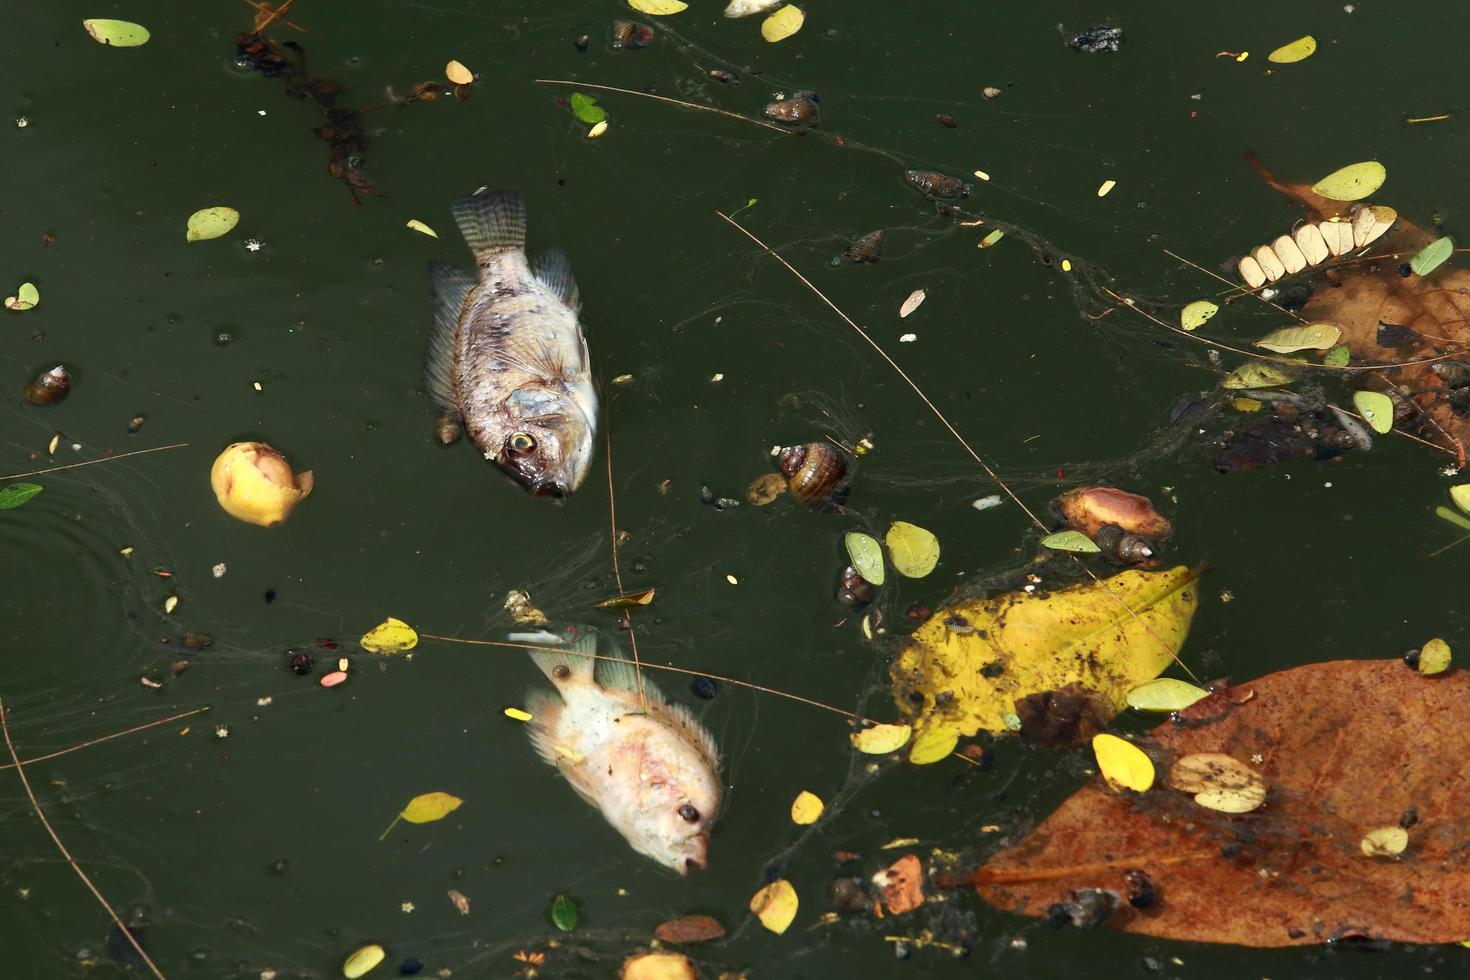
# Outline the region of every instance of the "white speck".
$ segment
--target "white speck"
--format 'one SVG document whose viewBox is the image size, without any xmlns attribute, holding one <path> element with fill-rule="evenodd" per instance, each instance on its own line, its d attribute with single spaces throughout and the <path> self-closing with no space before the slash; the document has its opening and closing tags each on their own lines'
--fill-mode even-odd
<svg viewBox="0 0 1470 980">
<path fill-rule="evenodd" d="M 82 444 L 73 442 L 75 443 L 70 444 L 73 451 L 80 451 L 82 448 Z"/>
<path fill-rule="evenodd" d="M 29 118 L 23 115 L 16 117 L 15 124 L 17 128 L 26 128 L 29 124 Z"/>
<path fill-rule="evenodd" d="M 709 378 L 710 382 L 714 383 L 718 383 L 722 381 L 725 377 L 723 373 L 715 373 Z"/>
<path fill-rule="evenodd" d="M 1332 488 L 1333 484 L 1331 481 L 1327 481 L 1322 485 L 1326 488 Z"/>
<path fill-rule="evenodd" d="M 1026 950 L 1028 947 L 1028 943 L 1026 939 L 1022 937 L 1016 937 L 1011 939 L 1009 945 L 1011 949 L 1022 951 Z"/>
<path fill-rule="evenodd" d="M 1451 465 L 1444 468 L 1441 472 L 1442 475 L 1446 477 L 1453 477 L 1459 474 L 1459 467 Z"/>
<path fill-rule="evenodd" d="M 263 391 L 263 386 L 261 382 L 257 381 L 252 383 L 254 390 L 259 391 Z"/>
<path fill-rule="evenodd" d="M 899 341 L 901 343 L 911 343 L 917 341 L 917 335 L 914 333 L 907 333 L 900 336 Z"/>
<path fill-rule="evenodd" d="M 267 116 L 267 111 L 263 109 L 259 109 L 261 110 L 257 110 L 257 114 L 262 117 Z"/>
<path fill-rule="evenodd" d="M 976 178 L 984 181 L 990 181 L 990 176 L 987 172 L 980 170 L 975 170 L 973 173 Z"/>
<path fill-rule="evenodd" d="M 222 577 L 226 574 L 227 568 L 226 564 L 222 562 L 213 565 L 212 570 L 213 577 L 217 579 Z"/>
<path fill-rule="evenodd" d="M 228 738 L 230 734 L 230 729 L 228 725 L 223 724 L 215 725 L 215 733 L 216 737 L 221 739 Z"/>
<path fill-rule="evenodd" d="M 729 584 L 733 586 L 738 585 L 738 579 L 732 574 L 727 574 L 726 579 Z"/>
<path fill-rule="evenodd" d="M 999 493 L 977 499 L 972 502 L 972 508 L 982 511 L 993 508 L 1003 504 L 1003 498 Z"/>
<path fill-rule="evenodd" d="M 405 914 L 411 914 L 415 909 L 414 903 L 410 901 L 406 901 L 401 904 L 400 909 Z"/>
<path fill-rule="evenodd" d="M 1346 4 L 1343 8 L 1344 12 L 1350 14 L 1355 11 L 1355 4 Z"/>
<path fill-rule="evenodd" d="M 1261 290 L 1260 295 L 1261 299 L 1269 301 L 1275 298 L 1278 294 L 1275 289 L 1267 288 Z"/>
<path fill-rule="evenodd" d="M 262 249 L 263 244 L 261 241 L 252 238 L 245 241 L 244 246 L 248 252 L 257 252 Z"/>
<path fill-rule="evenodd" d="M 1024 587 L 1024 591 L 1028 593 L 1034 593 L 1036 590 L 1036 586 L 1032 584 L 1028 584 Z"/>
<path fill-rule="evenodd" d="M 273 700 L 273 696 L 262 696 L 257 699 L 256 704 L 261 707 L 270 705 Z"/>
<path fill-rule="evenodd" d="M 620 374 L 612 379 L 612 384 L 627 384 L 633 380 L 633 374 Z"/>
</svg>

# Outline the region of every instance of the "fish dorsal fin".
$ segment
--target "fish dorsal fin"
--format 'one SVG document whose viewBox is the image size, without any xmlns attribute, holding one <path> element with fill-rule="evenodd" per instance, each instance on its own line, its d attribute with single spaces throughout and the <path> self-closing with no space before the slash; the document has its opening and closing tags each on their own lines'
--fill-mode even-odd
<svg viewBox="0 0 1470 980">
<path fill-rule="evenodd" d="M 622 650 L 609 642 L 613 654 L 619 659 L 597 661 L 596 680 L 599 686 L 608 691 L 625 691 L 637 693 L 639 689 L 638 673 L 634 664 L 626 658 Z M 642 682 L 642 690 L 651 707 L 664 705 L 667 701 L 661 691 L 654 682 L 645 676 Z"/>
<path fill-rule="evenodd" d="M 524 201 L 517 192 L 506 190 L 493 191 L 483 189 L 454 201 L 451 206 L 451 211 L 462 235 L 477 261 L 481 263 L 498 253 L 523 249 L 525 243 L 527 222 Z"/>
<path fill-rule="evenodd" d="M 647 702 L 650 714 L 657 716 L 677 729 L 709 760 L 711 767 L 717 770 L 720 756 L 718 747 L 713 737 L 688 706 L 668 699 L 654 682 L 645 677 L 642 683 L 643 695 Z M 615 649 L 616 661 L 603 660 L 597 662 L 596 677 L 598 684 L 605 690 L 637 693 L 639 687 L 636 666 L 625 658 L 621 649 Z"/>
<path fill-rule="evenodd" d="M 424 364 L 424 377 L 427 391 L 434 402 L 443 411 L 457 413 L 453 377 L 454 351 L 458 320 L 467 295 L 476 282 L 475 277 L 469 273 L 440 262 L 429 262 L 429 272 L 434 301 L 434 319 Z"/>
<path fill-rule="evenodd" d="M 566 651 L 539 649 L 529 651 L 531 658 L 559 690 L 566 685 L 593 680 L 596 661 L 593 657 L 596 651 L 597 635 L 590 631 L 583 631 L 575 642 L 568 644 Z M 557 667 L 567 667 L 568 673 L 563 677 L 557 677 Z"/>
<path fill-rule="evenodd" d="M 565 253 L 558 248 L 551 248 L 535 257 L 532 263 L 532 270 L 535 277 L 550 290 L 569 308 L 575 312 L 580 311 L 580 300 L 579 291 L 572 274 L 570 263 Z"/>
<path fill-rule="evenodd" d="M 720 757 L 719 749 L 712 735 L 696 716 L 691 708 L 681 703 L 665 700 L 661 706 L 656 710 L 669 720 L 709 760 L 712 769 L 718 773 Z"/>
</svg>

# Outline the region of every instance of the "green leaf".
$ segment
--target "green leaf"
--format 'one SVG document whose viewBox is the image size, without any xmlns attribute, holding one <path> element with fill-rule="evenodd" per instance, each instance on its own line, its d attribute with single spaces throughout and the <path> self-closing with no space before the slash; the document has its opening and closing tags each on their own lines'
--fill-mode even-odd
<svg viewBox="0 0 1470 980">
<path fill-rule="evenodd" d="M 1420 276 L 1427 276 L 1446 260 L 1453 252 L 1454 244 L 1451 238 L 1446 236 L 1436 239 L 1414 256 L 1410 261 L 1410 267 L 1413 273 Z"/>
<path fill-rule="evenodd" d="M 1293 369 L 1282 365 L 1261 361 L 1251 361 L 1236 368 L 1221 383 L 1225 389 L 1234 390 L 1275 387 L 1289 383 L 1295 379 L 1296 375 Z"/>
<path fill-rule="evenodd" d="M 1302 61 L 1311 56 L 1317 50 L 1317 41 L 1310 35 L 1306 35 L 1274 50 L 1267 57 L 1270 62 L 1278 64 L 1288 64 Z"/>
<path fill-rule="evenodd" d="M 18 288 L 15 296 L 6 297 L 5 302 L 6 308 L 18 312 L 24 311 L 34 308 L 39 302 L 39 291 L 33 283 L 23 282 Z"/>
<path fill-rule="evenodd" d="M 1344 345 L 1340 345 L 1329 351 L 1322 361 L 1324 365 L 1332 367 L 1346 367 L 1350 362 L 1350 349 Z"/>
<path fill-rule="evenodd" d="M 1208 691 L 1184 681 L 1172 678 L 1158 678 L 1128 690 L 1126 697 L 1127 704 L 1135 710 L 1157 713 L 1169 713 L 1182 710 L 1208 695 Z"/>
<path fill-rule="evenodd" d="M 1183 329 L 1191 331 L 1197 329 L 1214 316 L 1218 311 L 1218 306 L 1207 300 L 1196 300 L 1186 305 L 1181 312 L 1180 321 Z"/>
<path fill-rule="evenodd" d="M 191 242 L 209 240 L 223 236 L 235 227 L 239 220 L 239 212 L 232 208 L 221 206 L 200 209 L 190 216 L 187 223 L 186 240 Z"/>
<path fill-rule="evenodd" d="M 552 921 L 557 928 L 565 932 L 571 932 L 576 929 L 578 922 L 578 911 L 576 903 L 566 895 L 557 895 L 551 906 L 550 913 Z"/>
<path fill-rule="evenodd" d="M 8 486 L 0 490 L 0 510 L 11 509 L 21 506 L 44 489 L 41 485 L 30 483 L 21 483 Z"/>
<path fill-rule="evenodd" d="M 997 229 L 987 234 L 980 242 L 978 247 L 983 248 L 989 248 L 996 244 L 1004 237 L 1004 231 Z"/>
<path fill-rule="evenodd" d="M 1260 340 L 1255 342 L 1255 346 L 1278 353 L 1289 354 L 1305 350 L 1326 350 L 1334 346 L 1341 337 L 1342 332 L 1340 328 L 1332 324 L 1324 323 L 1316 323 L 1307 325 L 1282 328 L 1272 332 Z"/>
<path fill-rule="evenodd" d="M 1470 532 L 1470 519 L 1444 506 L 1438 506 L 1435 511 L 1436 515 L 1450 523 Z"/>
<path fill-rule="evenodd" d="M 867 582 L 880 587 L 885 581 L 885 569 L 881 546 L 877 540 L 863 532 L 848 532 L 843 539 L 852 566 Z"/>
<path fill-rule="evenodd" d="M 937 564 L 940 554 L 940 545 L 935 535 L 923 528 L 904 521 L 894 521 L 887 530 L 885 537 L 891 559 L 896 571 L 908 578 L 922 578 L 931 573 Z"/>
<path fill-rule="evenodd" d="M 1097 553 L 1101 550 L 1093 541 L 1080 531 L 1072 530 L 1066 530 L 1046 536 L 1040 542 L 1042 546 L 1052 550 L 1082 553 Z"/>
<path fill-rule="evenodd" d="M 147 29 L 138 24 L 121 20 L 93 18 L 82 21 L 89 35 L 101 44 L 117 47 L 125 47 L 140 46 L 149 40 L 150 35 Z"/>
<path fill-rule="evenodd" d="M 1470 484 L 1461 484 L 1450 488 L 1449 492 L 1452 499 L 1456 506 L 1466 513 L 1470 513 Z"/>
<path fill-rule="evenodd" d="M 1394 410 L 1393 402 L 1389 397 L 1381 393 L 1372 391 L 1359 391 L 1354 393 L 1353 400 L 1355 407 L 1374 431 L 1380 434 L 1385 434 L 1392 430 Z"/>
<path fill-rule="evenodd" d="M 573 114 L 581 121 L 589 125 L 594 125 L 606 119 L 606 111 L 598 105 L 595 98 L 580 92 L 574 92 L 570 97 L 570 104 Z"/>
<path fill-rule="evenodd" d="M 1386 179 L 1386 169 L 1378 161 L 1365 161 L 1344 167 L 1328 175 L 1311 188 L 1314 193 L 1335 201 L 1356 201 L 1368 196 L 1380 188 Z"/>
</svg>

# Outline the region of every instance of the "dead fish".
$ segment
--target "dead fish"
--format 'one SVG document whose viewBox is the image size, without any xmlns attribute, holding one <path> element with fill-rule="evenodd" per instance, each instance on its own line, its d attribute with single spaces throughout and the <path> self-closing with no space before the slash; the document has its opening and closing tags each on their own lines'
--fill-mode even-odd
<svg viewBox="0 0 1470 980">
<path fill-rule="evenodd" d="M 804 91 L 768 104 L 764 110 L 764 115 L 782 124 L 794 127 L 808 128 L 816 125 L 820 118 L 819 98 L 816 92 Z"/>
<path fill-rule="evenodd" d="M 589 352 L 577 316 L 581 303 L 566 255 L 553 247 L 529 263 L 524 250 L 527 211 L 518 192 L 481 190 L 452 204 L 454 219 L 477 261 L 478 277 L 440 262 L 429 263 L 435 302 L 434 323 L 424 370 L 427 391 L 448 420 L 459 422 L 481 453 L 534 495 L 561 498 L 580 487 L 592 463 L 598 399 L 591 380 Z M 439 431 L 446 432 L 446 419 L 440 419 Z"/>
<path fill-rule="evenodd" d="M 530 655 L 558 691 L 533 690 L 527 695 L 526 708 L 532 715 L 529 738 L 545 762 L 556 767 L 583 798 L 596 807 L 634 850 L 682 874 L 707 865 L 708 831 L 720 811 L 721 793 L 719 753 L 713 738 L 687 707 L 668 701 L 648 678 L 641 682 L 647 710 L 641 705 L 636 667 L 625 659 L 594 660 L 598 634 L 585 630 L 566 652 L 533 650 Z"/>
<path fill-rule="evenodd" d="M 904 173 L 906 181 L 929 197 L 939 199 L 954 199 L 967 197 L 972 189 L 971 185 L 951 176 L 930 171 L 918 170 L 909 170 Z"/>
</svg>

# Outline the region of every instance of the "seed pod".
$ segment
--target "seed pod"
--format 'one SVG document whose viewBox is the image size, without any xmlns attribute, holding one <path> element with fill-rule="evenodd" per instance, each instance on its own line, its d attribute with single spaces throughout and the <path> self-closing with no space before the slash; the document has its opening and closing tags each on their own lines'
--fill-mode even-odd
<svg viewBox="0 0 1470 980">
<path fill-rule="evenodd" d="M 1110 487 L 1082 487 L 1068 492 L 1057 500 L 1056 508 L 1069 527 L 1082 532 L 1095 541 L 1102 528 L 1107 525 L 1115 525 L 1127 533 L 1140 536 L 1151 541 L 1158 541 L 1168 538 L 1172 533 L 1172 524 L 1157 512 L 1148 498 L 1126 492 Z"/>
<path fill-rule="evenodd" d="M 41 374 L 23 389 L 23 395 L 30 404 L 41 406 L 59 403 L 69 395 L 70 385 L 70 376 L 63 365 L 57 365 Z"/>
<path fill-rule="evenodd" d="M 768 104 L 763 111 L 767 117 L 785 125 L 801 128 L 809 128 L 818 124 L 820 115 L 819 98 L 815 92 L 799 92 L 788 98 Z"/>
<path fill-rule="evenodd" d="M 1263 245 L 1254 249 L 1251 254 L 1270 281 L 1275 282 L 1286 274 L 1286 268 L 1282 261 L 1269 246 Z"/>
<path fill-rule="evenodd" d="M 879 229 L 852 240 L 842 254 L 842 258 L 849 262 L 857 264 L 875 262 L 880 259 L 883 241 L 883 231 Z"/>
<path fill-rule="evenodd" d="M 838 603 L 848 608 L 856 609 L 870 604 L 875 594 L 874 587 L 855 570 L 850 565 L 842 571 L 836 597 Z"/>
<path fill-rule="evenodd" d="M 1294 231 L 1294 240 L 1309 265 L 1317 265 L 1326 260 L 1330 254 L 1323 236 L 1315 224 L 1304 224 Z"/>
<path fill-rule="evenodd" d="M 842 452 L 829 444 L 815 442 L 783 448 L 779 454 L 780 471 L 787 477 L 789 490 L 798 501 L 809 506 L 815 506 L 830 501 L 839 503 L 845 498 L 848 487 L 848 460 Z"/>
<path fill-rule="evenodd" d="M 1129 533 L 1116 525 L 1109 524 L 1102 527 L 1094 538 L 1094 542 L 1106 558 L 1118 564 L 1132 565 L 1150 560 L 1155 554 L 1154 546 L 1148 539 L 1140 535 Z"/>
<path fill-rule="evenodd" d="M 1270 248 L 1279 259 L 1284 266 L 1287 274 L 1294 274 L 1305 268 L 1307 264 L 1306 258 L 1291 237 L 1282 235 L 1272 242 Z"/>
<path fill-rule="evenodd" d="M 653 41 L 654 31 L 650 26 L 627 20 L 615 20 L 612 25 L 612 41 L 611 46 L 615 49 L 637 49 L 646 47 Z"/>
<path fill-rule="evenodd" d="M 457 441 L 461 438 L 463 431 L 461 424 L 455 415 L 447 413 L 438 418 L 435 423 L 435 431 L 439 442 L 443 445 L 450 445 Z"/>
<path fill-rule="evenodd" d="M 1238 272 L 1241 278 L 1252 290 L 1264 285 L 1266 281 L 1266 273 L 1255 259 L 1248 255 L 1241 258 L 1238 263 Z"/>
<path fill-rule="evenodd" d="M 968 197 L 972 187 L 957 178 L 931 171 L 919 170 L 910 170 L 905 173 L 906 181 L 929 197 L 937 199 L 955 199 Z"/>
</svg>

